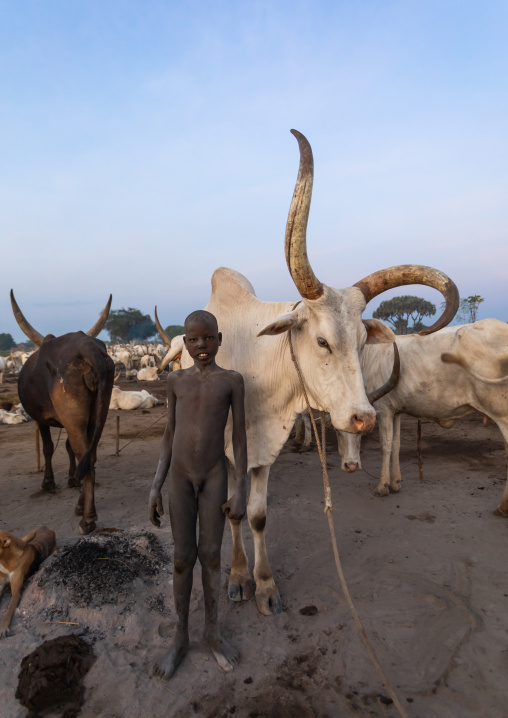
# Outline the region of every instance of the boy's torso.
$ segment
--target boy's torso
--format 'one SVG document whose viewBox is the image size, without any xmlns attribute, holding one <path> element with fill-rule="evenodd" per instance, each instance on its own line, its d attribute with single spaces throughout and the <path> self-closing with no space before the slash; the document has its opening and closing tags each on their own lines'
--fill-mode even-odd
<svg viewBox="0 0 508 718">
<path fill-rule="evenodd" d="M 224 431 L 230 410 L 234 382 L 237 378 L 237 373 L 217 367 L 214 371 L 200 373 L 192 368 L 175 373 L 173 388 L 176 399 L 175 406 L 175 425 L 172 452 L 171 470 L 194 476 L 205 474 L 216 466 L 218 462 L 224 463 Z"/>
</svg>

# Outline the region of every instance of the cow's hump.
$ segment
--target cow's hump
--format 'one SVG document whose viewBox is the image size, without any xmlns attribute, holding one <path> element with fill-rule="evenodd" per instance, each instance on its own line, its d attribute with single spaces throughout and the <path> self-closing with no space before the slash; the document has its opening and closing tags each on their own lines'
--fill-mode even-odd
<svg viewBox="0 0 508 718">
<path fill-rule="evenodd" d="M 220 267 L 213 273 L 211 281 L 212 287 L 212 294 L 211 299 L 223 305 L 237 304 L 251 301 L 256 298 L 255 291 L 251 284 L 245 276 L 235 270 L 228 268 Z"/>
</svg>

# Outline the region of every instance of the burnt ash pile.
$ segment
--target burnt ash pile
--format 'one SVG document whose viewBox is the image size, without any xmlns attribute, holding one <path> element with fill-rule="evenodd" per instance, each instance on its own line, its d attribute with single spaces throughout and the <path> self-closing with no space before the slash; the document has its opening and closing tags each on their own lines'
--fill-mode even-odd
<svg viewBox="0 0 508 718">
<path fill-rule="evenodd" d="M 84 537 L 73 543 L 58 550 L 49 562 L 44 564 L 37 581 L 37 587 L 43 590 L 51 588 L 69 605 L 81 608 L 95 609 L 108 605 L 117 605 L 120 596 L 133 593 L 137 584 L 145 587 L 147 583 L 155 582 L 160 572 L 164 571 L 166 577 L 172 570 L 172 547 L 162 545 L 152 532 L 139 532 L 134 534 L 122 531 L 113 533 L 99 533 Z"/>
</svg>

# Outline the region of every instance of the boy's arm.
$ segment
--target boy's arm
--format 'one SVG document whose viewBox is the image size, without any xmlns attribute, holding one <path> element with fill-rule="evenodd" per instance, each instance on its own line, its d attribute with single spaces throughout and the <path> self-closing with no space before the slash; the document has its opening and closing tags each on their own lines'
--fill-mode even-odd
<svg viewBox="0 0 508 718">
<path fill-rule="evenodd" d="M 232 391 L 231 404 L 233 423 L 232 438 L 236 472 L 236 489 L 232 497 L 222 507 L 223 511 L 230 520 L 241 520 L 246 513 L 247 491 L 247 442 L 245 424 L 244 393 L 245 394 L 243 377 L 237 373 L 232 384 Z"/>
<path fill-rule="evenodd" d="M 151 523 L 160 528 L 160 518 L 164 513 L 161 493 L 161 489 L 168 472 L 171 460 L 175 421 L 175 411 L 176 399 L 174 391 L 172 376 L 170 375 L 167 382 L 167 390 L 168 406 L 167 421 L 160 452 L 158 465 L 150 493 L 149 502 L 149 515 Z"/>
</svg>

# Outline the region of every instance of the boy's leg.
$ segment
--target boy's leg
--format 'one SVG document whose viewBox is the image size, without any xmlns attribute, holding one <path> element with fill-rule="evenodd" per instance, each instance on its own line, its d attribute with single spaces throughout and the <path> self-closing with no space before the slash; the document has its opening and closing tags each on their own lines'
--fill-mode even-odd
<svg viewBox="0 0 508 718">
<path fill-rule="evenodd" d="M 194 489 L 191 483 L 184 479 L 168 476 L 169 499 L 169 509 L 171 526 L 174 543 L 174 562 L 173 585 L 174 599 L 177 621 L 175 636 L 169 652 L 162 657 L 154 666 L 154 673 L 166 681 L 172 676 L 187 653 L 189 644 L 188 623 L 189 605 L 193 579 L 193 570 L 197 555 L 196 532 L 197 508 L 197 500 Z"/>
<path fill-rule="evenodd" d="M 199 523 L 198 555 L 202 568 L 202 578 L 205 606 L 205 638 L 216 659 L 223 670 L 230 671 L 238 664 L 239 658 L 238 652 L 224 640 L 219 631 L 218 624 L 218 612 L 220 589 L 220 581 L 221 549 L 225 520 L 222 510 L 222 505 L 227 501 L 227 472 L 225 464 L 221 464 L 210 472 L 198 497 Z"/>
</svg>

